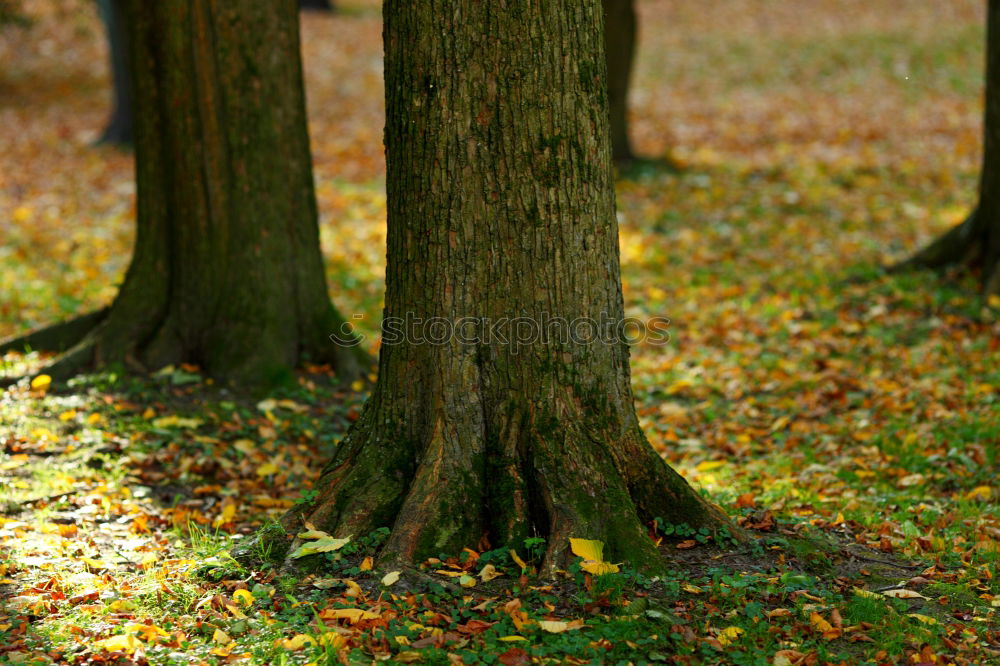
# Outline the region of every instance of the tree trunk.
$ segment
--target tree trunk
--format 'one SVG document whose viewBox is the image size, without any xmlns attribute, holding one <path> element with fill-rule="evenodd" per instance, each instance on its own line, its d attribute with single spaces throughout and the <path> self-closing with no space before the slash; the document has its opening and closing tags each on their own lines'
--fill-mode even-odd
<svg viewBox="0 0 1000 666">
<path fill-rule="evenodd" d="M 939 269 L 954 265 L 963 265 L 981 270 L 981 282 L 984 295 L 1000 294 L 1000 0 L 988 0 L 985 105 L 983 128 L 984 145 L 977 206 L 964 222 L 949 231 L 905 262 L 894 267 L 894 271 L 916 268 Z"/>
<path fill-rule="evenodd" d="M 129 146 L 133 141 L 131 85 L 127 55 L 128 51 L 127 35 L 123 10 L 123 0 L 98 0 L 99 12 L 107 34 L 113 86 L 113 104 L 110 119 L 98 142 Z"/>
<path fill-rule="evenodd" d="M 631 161 L 634 157 L 631 147 L 628 130 L 628 94 L 636 45 L 637 21 L 634 0 L 603 0 L 603 8 L 605 20 L 604 40 L 608 71 L 607 86 L 611 134 L 612 156 L 617 163 L 624 163 Z"/>
<path fill-rule="evenodd" d="M 359 348 L 334 344 L 329 338 L 345 325 L 328 300 L 320 249 L 299 50 L 297 4 L 292 0 L 265 3 L 254 0 L 173 0 L 169 2 L 126 1 L 136 108 L 137 234 L 133 259 L 119 293 L 103 321 L 50 369 L 63 376 L 87 366 L 121 361 L 147 370 L 178 362 L 198 363 L 209 375 L 238 384 L 261 387 L 285 380 L 301 361 L 330 362 L 342 376 L 356 376 L 364 357 Z"/>
<path fill-rule="evenodd" d="M 384 525 L 393 528 L 382 559 L 410 561 L 478 543 L 485 534 L 494 545 L 517 544 L 530 535 L 548 538 L 547 567 L 565 565 L 569 536 L 604 540 L 611 557 L 654 568 L 660 559 L 642 524 L 655 518 L 698 526 L 725 524 L 724 516 L 689 487 L 651 448 L 637 424 L 629 378 L 628 348 L 619 335 L 589 342 L 586 324 L 559 328 L 558 321 L 619 322 L 623 315 L 599 0 L 550 0 L 506 6 L 457 0 L 428 3 L 387 0 L 384 7 L 387 126 L 388 257 L 385 317 L 378 383 L 362 414 L 323 473 L 314 505 L 285 516 L 285 528 L 297 532 L 304 518 L 335 535 L 361 535 Z"/>
<path fill-rule="evenodd" d="M 113 85 L 113 104 L 111 117 L 98 142 L 123 146 L 130 146 L 133 140 L 132 99 L 128 57 L 129 48 L 123 8 L 125 0 L 98 0 L 98 9 L 107 34 Z M 335 8 L 330 0 L 299 0 L 300 9 L 332 12 Z"/>
<path fill-rule="evenodd" d="M 333 11 L 334 7 L 330 0 L 300 0 L 299 5 L 302 10 Z"/>
</svg>

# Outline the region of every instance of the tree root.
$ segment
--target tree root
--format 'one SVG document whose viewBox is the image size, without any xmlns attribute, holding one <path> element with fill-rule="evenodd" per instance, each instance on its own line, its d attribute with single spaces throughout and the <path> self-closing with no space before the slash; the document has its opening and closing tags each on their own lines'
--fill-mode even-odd
<svg viewBox="0 0 1000 666">
<path fill-rule="evenodd" d="M 10 338 L 0 342 L 0 354 L 15 351 L 20 352 L 30 349 L 34 351 L 63 352 L 75 346 L 103 321 L 110 309 L 106 307 L 65 321 L 39 328 L 22 335 Z"/>
<path fill-rule="evenodd" d="M 668 567 L 643 524 L 658 516 L 673 522 L 713 528 L 727 527 L 735 539 L 743 535 L 718 508 L 705 501 L 650 448 L 636 424 L 617 442 L 605 432 L 591 432 L 580 422 L 540 431 L 532 417 L 500 419 L 497 437 L 474 436 L 474 432 L 485 432 L 481 406 L 468 402 L 465 409 L 452 409 L 446 420 L 442 411 L 430 415 L 426 442 L 411 446 L 405 435 L 386 431 L 378 406 L 370 403 L 317 484 L 322 493 L 308 511 L 290 511 L 282 521 L 287 534 L 294 534 L 304 520 L 336 537 L 361 536 L 379 527 L 390 527 L 390 535 L 378 558 L 378 566 L 396 568 L 476 544 L 487 534 L 493 545 L 519 548 L 526 537 L 544 536 L 548 546 L 540 570 L 549 576 L 571 563 L 570 538 L 594 539 L 604 543 L 606 561 L 625 562 L 648 572 L 660 572 Z M 295 567 L 297 563 L 285 562 L 283 567 Z"/>
</svg>

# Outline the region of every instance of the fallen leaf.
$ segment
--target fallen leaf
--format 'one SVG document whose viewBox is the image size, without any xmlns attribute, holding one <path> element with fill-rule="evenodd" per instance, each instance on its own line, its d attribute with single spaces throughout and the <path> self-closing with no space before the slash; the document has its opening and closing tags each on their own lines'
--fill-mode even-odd
<svg viewBox="0 0 1000 666">
<path fill-rule="evenodd" d="M 717 639 L 721 645 L 726 646 L 730 644 L 737 639 L 744 633 L 744 629 L 736 626 L 732 626 L 722 629 L 717 635 Z"/>
<path fill-rule="evenodd" d="M 350 543 L 351 537 L 337 539 L 327 536 L 322 538 L 303 544 L 288 556 L 293 559 L 301 558 L 309 555 L 327 552 L 333 552 Z"/>
</svg>

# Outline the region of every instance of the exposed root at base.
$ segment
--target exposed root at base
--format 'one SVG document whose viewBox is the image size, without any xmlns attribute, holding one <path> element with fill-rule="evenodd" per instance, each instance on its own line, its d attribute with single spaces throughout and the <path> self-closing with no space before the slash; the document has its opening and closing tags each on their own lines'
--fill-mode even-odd
<svg viewBox="0 0 1000 666">
<path fill-rule="evenodd" d="M 110 308 L 105 307 L 101 309 L 64 321 L 39 328 L 22 335 L 10 338 L 0 343 L 0 354 L 14 351 L 21 352 L 26 350 L 50 352 L 62 352 L 70 349 L 79 343 L 106 318 Z"/>
</svg>

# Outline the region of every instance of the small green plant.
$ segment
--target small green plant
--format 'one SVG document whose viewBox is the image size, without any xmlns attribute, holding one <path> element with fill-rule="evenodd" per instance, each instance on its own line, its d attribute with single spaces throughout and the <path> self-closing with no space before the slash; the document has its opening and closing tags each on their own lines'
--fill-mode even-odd
<svg viewBox="0 0 1000 666">
<path fill-rule="evenodd" d="M 299 497 L 294 501 L 294 506 L 300 506 L 309 505 L 313 503 L 320 492 L 316 489 L 303 489 L 301 492 Z"/>
<path fill-rule="evenodd" d="M 528 559 L 534 562 L 540 562 L 543 560 L 546 548 L 546 540 L 542 537 L 527 537 L 523 543 Z"/>
</svg>

